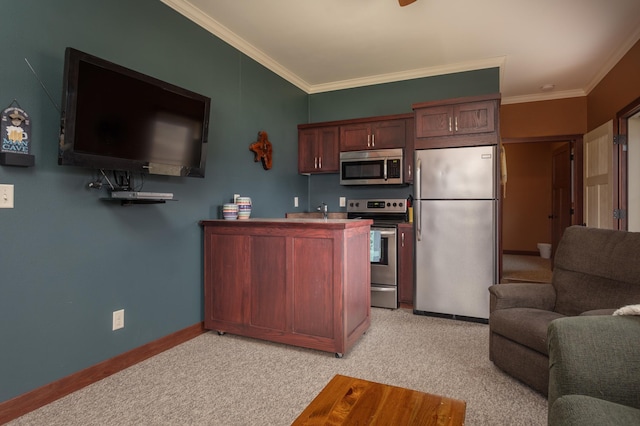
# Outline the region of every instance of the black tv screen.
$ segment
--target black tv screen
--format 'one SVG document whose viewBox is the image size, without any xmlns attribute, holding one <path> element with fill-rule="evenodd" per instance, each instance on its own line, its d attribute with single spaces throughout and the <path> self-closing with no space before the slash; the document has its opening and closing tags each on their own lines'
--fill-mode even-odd
<svg viewBox="0 0 640 426">
<path fill-rule="evenodd" d="M 210 98 L 143 74 L 72 48 L 67 48 L 65 56 L 62 121 L 58 164 L 108 170 L 179 176 L 204 177 L 210 106 Z"/>
</svg>

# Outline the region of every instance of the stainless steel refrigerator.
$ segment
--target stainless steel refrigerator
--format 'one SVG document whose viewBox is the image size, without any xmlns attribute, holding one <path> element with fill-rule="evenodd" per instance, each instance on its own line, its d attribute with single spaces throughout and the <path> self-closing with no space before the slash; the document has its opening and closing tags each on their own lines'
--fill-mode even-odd
<svg viewBox="0 0 640 426">
<path fill-rule="evenodd" d="M 415 214 L 416 242 L 414 313 L 485 322 L 489 317 L 489 298 L 488 287 L 497 282 L 498 271 L 497 222 L 498 209 L 497 160 L 497 146 L 492 146 L 469 147 L 417 150 L 415 156 L 414 210 Z"/>
</svg>

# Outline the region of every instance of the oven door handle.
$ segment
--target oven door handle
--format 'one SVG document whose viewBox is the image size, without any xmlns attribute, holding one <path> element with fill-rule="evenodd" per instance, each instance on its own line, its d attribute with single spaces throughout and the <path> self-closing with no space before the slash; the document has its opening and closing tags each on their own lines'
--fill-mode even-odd
<svg viewBox="0 0 640 426">
<path fill-rule="evenodd" d="M 375 228 L 371 228 L 371 230 L 379 231 L 381 236 L 395 236 L 396 234 L 395 230 L 387 231 L 389 230 L 380 230 Z"/>
</svg>

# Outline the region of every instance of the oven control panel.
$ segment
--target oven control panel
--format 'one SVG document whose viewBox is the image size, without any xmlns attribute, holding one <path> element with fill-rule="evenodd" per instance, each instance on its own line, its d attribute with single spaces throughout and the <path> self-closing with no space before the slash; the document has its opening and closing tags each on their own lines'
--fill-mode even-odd
<svg viewBox="0 0 640 426">
<path fill-rule="evenodd" d="M 378 214 L 399 213 L 407 213 L 406 199 L 355 199 L 353 200 L 348 200 L 347 205 L 347 213 L 374 213 Z"/>
</svg>

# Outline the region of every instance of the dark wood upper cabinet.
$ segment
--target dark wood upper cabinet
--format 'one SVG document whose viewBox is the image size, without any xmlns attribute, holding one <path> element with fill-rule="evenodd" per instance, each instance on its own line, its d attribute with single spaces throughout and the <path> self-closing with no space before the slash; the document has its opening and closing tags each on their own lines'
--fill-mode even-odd
<svg viewBox="0 0 640 426">
<path fill-rule="evenodd" d="M 362 118 L 327 122 L 303 124 L 298 125 L 298 169 L 300 174 L 333 173 L 339 173 L 340 163 L 339 159 L 341 151 L 354 151 L 374 149 L 405 148 L 405 158 L 413 159 L 414 119 L 414 113 L 383 116 Z M 405 182 L 412 182 L 411 165 L 405 165 Z"/>
<path fill-rule="evenodd" d="M 400 119 L 398 120 L 388 120 L 376 121 L 365 123 L 349 124 L 340 126 L 340 151 L 354 151 L 374 149 L 399 148 L 404 148 L 406 143 L 406 119 Z"/>
<path fill-rule="evenodd" d="M 496 137 L 499 128 L 498 113 L 500 95 L 483 96 L 428 102 L 412 105 L 415 112 L 415 148 L 434 148 L 450 146 L 464 146 L 493 144 L 497 143 Z"/>
<path fill-rule="evenodd" d="M 327 126 L 325 127 L 299 129 L 298 146 L 298 167 L 299 173 L 337 173 L 339 170 L 339 126 Z"/>
</svg>

